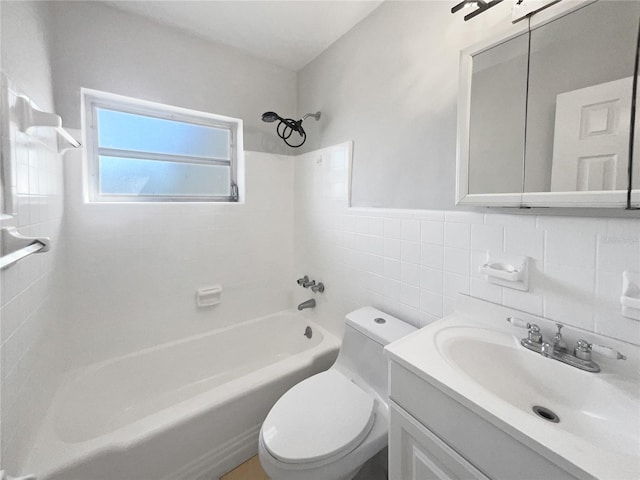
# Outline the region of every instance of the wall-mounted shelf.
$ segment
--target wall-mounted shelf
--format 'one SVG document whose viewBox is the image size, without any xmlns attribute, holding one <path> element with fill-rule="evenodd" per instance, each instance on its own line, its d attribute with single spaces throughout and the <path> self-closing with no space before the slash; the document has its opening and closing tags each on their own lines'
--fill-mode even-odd
<svg viewBox="0 0 640 480">
<path fill-rule="evenodd" d="M 58 114 L 43 112 L 34 107 L 29 99 L 24 96 L 18 96 L 16 106 L 20 120 L 20 130 L 29 134 L 30 129 L 38 127 L 52 127 L 57 133 L 70 147 L 59 147 L 58 151 L 62 152 L 69 148 L 79 148 L 83 145 L 73 137 L 69 132 L 62 127 L 62 119 Z"/>
<path fill-rule="evenodd" d="M 50 250 L 50 239 L 46 237 L 35 238 L 33 237 L 26 237 L 20 234 L 15 227 L 5 227 L 0 230 L 1 245 L 0 266 L 0 270 L 4 269 L 14 264 L 20 260 L 30 255 L 37 253 L 43 253 Z"/>
</svg>

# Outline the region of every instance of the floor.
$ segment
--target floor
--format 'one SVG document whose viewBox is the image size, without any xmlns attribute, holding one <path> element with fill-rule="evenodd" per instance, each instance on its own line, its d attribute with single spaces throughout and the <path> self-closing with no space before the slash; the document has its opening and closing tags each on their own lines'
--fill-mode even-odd
<svg viewBox="0 0 640 480">
<path fill-rule="evenodd" d="M 269 478 L 261 467 L 258 456 L 256 455 L 231 471 L 220 477 L 220 480 L 269 480 Z M 387 480 L 387 456 L 388 454 L 387 447 L 380 452 L 368 461 L 365 464 L 354 480 Z"/>
<path fill-rule="evenodd" d="M 219 480 L 269 480 L 269 478 L 263 470 L 260 464 L 258 456 L 256 455 L 231 471 L 222 476 Z"/>
</svg>

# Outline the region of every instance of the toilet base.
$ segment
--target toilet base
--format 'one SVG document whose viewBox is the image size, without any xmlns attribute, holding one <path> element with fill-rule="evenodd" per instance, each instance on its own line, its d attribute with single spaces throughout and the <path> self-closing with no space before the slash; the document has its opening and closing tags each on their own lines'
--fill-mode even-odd
<svg viewBox="0 0 640 480">
<path fill-rule="evenodd" d="M 273 457 L 267 450 L 263 443 L 262 432 L 260 433 L 259 446 L 259 459 L 264 470 L 272 480 L 354 480 L 369 460 L 374 460 L 381 451 L 386 451 L 387 444 L 388 422 L 385 416 L 379 413 L 379 417 L 368 437 L 353 451 L 342 457 L 332 462 L 319 465 L 298 465 L 284 464 Z"/>
<path fill-rule="evenodd" d="M 356 474 L 353 480 L 388 480 L 388 448 L 386 447 L 368 460 Z"/>
</svg>

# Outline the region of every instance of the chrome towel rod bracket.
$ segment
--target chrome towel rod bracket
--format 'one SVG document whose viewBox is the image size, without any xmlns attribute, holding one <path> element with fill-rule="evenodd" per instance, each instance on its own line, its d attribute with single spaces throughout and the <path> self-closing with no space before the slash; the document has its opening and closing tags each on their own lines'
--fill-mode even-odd
<svg viewBox="0 0 640 480">
<path fill-rule="evenodd" d="M 0 264 L 0 270 L 4 269 L 14 264 L 20 260 L 34 253 L 43 253 L 50 250 L 50 239 L 47 237 L 26 237 L 20 234 L 15 227 L 5 227 L 0 230 L 0 243 L 1 247 Z"/>
<path fill-rule="evenodd" d="M 83 145 L 75 139 L 67 130 L 62 127 L 62 118 L 58 115 L 54 113 L 49 113 L 41 111 L 34 107 L 29 99 L 24 96 L 18 96 L 16 106 L 19 113 L 20 123 L 20 130 L 24 132 L 28 133 L 31 128 L 40 127 L 50 127 L 56 130 L 57 134 L 72 148 L 79 148 Z M 69 148 L 59 148 L 60 152 Z"/>
</svg>

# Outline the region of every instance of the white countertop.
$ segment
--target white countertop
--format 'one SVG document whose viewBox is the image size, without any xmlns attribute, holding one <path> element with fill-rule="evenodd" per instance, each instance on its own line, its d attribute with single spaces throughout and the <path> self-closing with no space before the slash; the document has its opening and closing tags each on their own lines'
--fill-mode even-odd
<svg viewBox="0 0 640 480">
<path fill-rule="evenodd" d="M 560 406 L 556 413 L 567 420 L 557 424 L 543 421 L 531 412 L 518 407 L 481 385 L 442 355 L 437 347 L 437 336 L 446 330 L 474 328 L 477 333 L 497 336 L 509 343 L 514 343 L 532 357 L 525 357 L 527 362 L 532 361 L 537 371 L 547 372 L 550 377 L 559 372 L 579 380 L 582 388 L 576 395 L 584 394 L 584 386 L 596 388 L 604 382 L 613 384 L 629 406 L 629 400 L 640 398 L 639 347 L 568 327 L 567 343 L 572 345 L 576 338 L 585 338 L 623 351 L 629 359 L 625 362 L 593 357 L 603 367 L 600 373 L 584 372 L 529 351 L 519 345 L 520 339 L 526 336 L 526 330 L 515 328 L 505 321 L 507 316 L 516 316 L 532 323 L 537 323 L 547 335 L 554 330 L 554 322 L 491 303 L 461 296 L 455 313 L 387 346 L 385 352 L 391 360 L 401 365 L 532 449 L 579 478 L 591 477 L 599 479 L 623 480 L 640 478 L 640 451 L 634 454 L 623 450 L 628 444 L 620 442 L 614 430 L 597 437 L 598 445 L 586 438 L 594 432 L 576 433 L 583 425 L 580 416 L 586 414 L 567 407 L 560 414 Z M 632 403 L 638 407 L 638 416 L 629 419 L 635 440 L 635 431 L 640 438 L 640 403 Z M 526 387 L 521 380 L 514 378 L 514 388 Z M 573 392 L 564 390 L 564 395 L 574 399 Z M 573 371 L 560 372 L 558 368 L 576 370 L 575 377 Z"/>
</svg>

